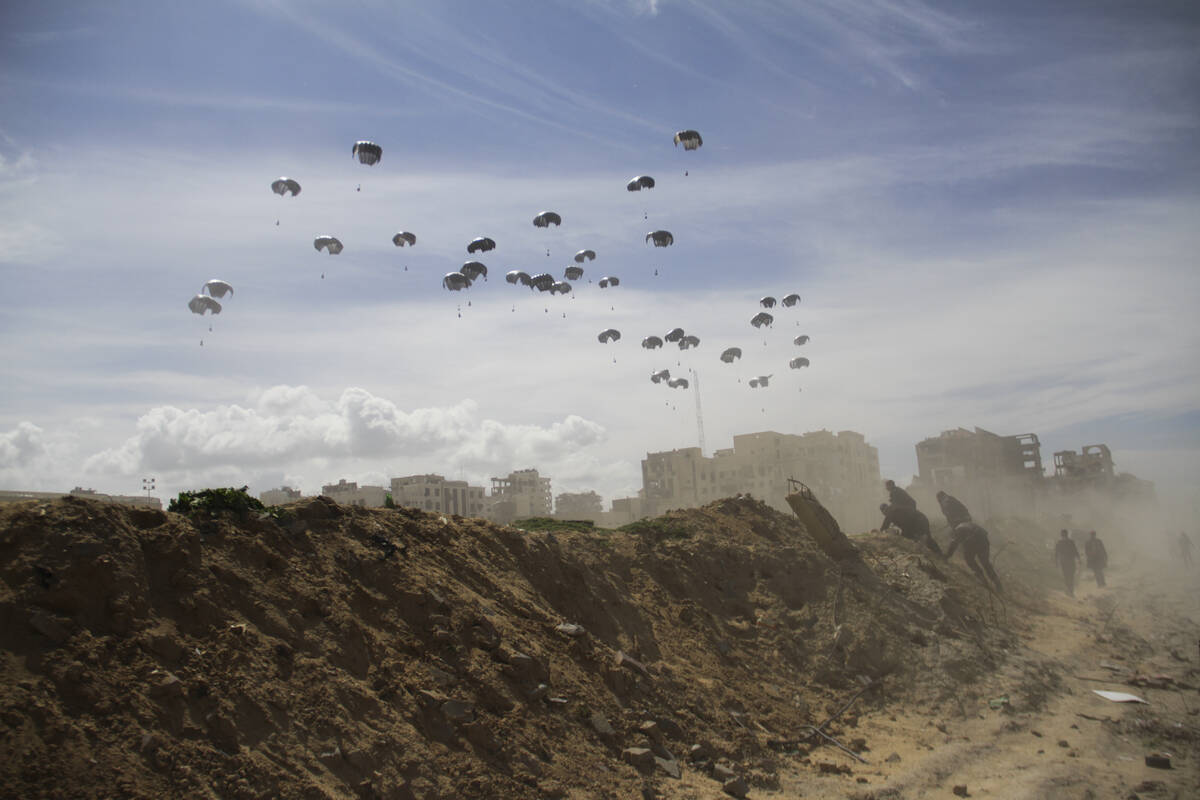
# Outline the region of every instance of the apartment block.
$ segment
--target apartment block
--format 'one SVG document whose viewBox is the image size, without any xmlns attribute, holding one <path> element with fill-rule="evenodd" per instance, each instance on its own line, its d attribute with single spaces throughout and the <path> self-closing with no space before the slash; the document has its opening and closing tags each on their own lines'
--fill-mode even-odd
<svg viewBox="0 0 1200 800">
<path fill-rule="evenodd" d="M 564 519 L 598 521 L 603 514 L 603 498 L 594 491 L 574 493 L 560 493 L 555 498 L 555 516 Z"/>
<path fill-rule="evenodd" d="M 444 476 L 436 474 L 425 474 L 393 478 L 390 483 L 393 501 L 396 505 L 455 515 L 477 517 L 486 516 L 487 502 L 484 487 L 471 486 L 465 481 L 446 480 Z"/>
<path fill-rule="evenodd" d="M 491 504 L 488 517 L 500 523 L 509 523 L 516 519 L 538 516 L 549 517 L 552 513 L 551 479 L 542 477 L 535 468 L 512 471 L 506 478 L 492 478 Z"/>
<path fill-rule="evenodd" d="M 282 488 L 267 490 L 260 493 L 259 499 L 264 505 L 271 506 L 281 505 L 285 503 L 292 502 L 302 499 L 303 495 L 299 489 L 294 489 L 288 486 L 283 486 Z"/>
<path fill-rule="evenodd" d="M 321 494 L 330 498 L 341 505 L 348 505 L 371 508 L 385 506 L 387 491 L 383 486 L 360 486 L 355 482 L 348 482 L 341 478 L 337 484 L 323 485 Z"/>
</svg>

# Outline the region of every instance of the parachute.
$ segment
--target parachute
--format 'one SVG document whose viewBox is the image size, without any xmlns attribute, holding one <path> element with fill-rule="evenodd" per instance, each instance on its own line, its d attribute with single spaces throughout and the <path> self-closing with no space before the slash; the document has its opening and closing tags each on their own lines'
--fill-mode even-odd
<svg viewBox="0 0 1200 800">
<path fill-rule="evenodd" d="M 629 181 L 626 186 L 627 191 L 634 192 L 652 188 L 656 185 L 653 177 L 646 175 L 642 175 L 634 178 Z"/>
<path fill-rule="evenodd" d="M 807 335 L 800 335 L 793 340 L 793 344 L 800 346 L 807 344 L 811 338 Z"/>
<path fill-rule="evenodd" d="M 194 314 L 203 315 L 207 312 L 214 314 L 220 314 L 222 309 L 221 304 L 211 297 L 203 294 L 196 294 L 188 303 L 188 307 Z"/>
<path fill-rule="evenodd" d="M 663 369 L 651 374 L 650 378 L 653 383 L 657 384 L 670 379 L 670 373 L 668 369 Z"/>
<path fill-rule="evenodd" d="M 478 237 L 470 242 L 467 247 L 468 254 L 472 254 L 478 251 L 486 252 L 496 248 L 496 243 L 491 238 L 485 237 Z"/>
<path fill-rule="evenodd" d="M 685 150 L 694 150 L 698 148 L 702 145 L 702 137 L 697 131 L 689 129 L 677 132 L 674 137 L 674 143 L 677 147 L 681 142 L 684 146 Z"/>
<path fill-rule="evenodd" d="M 767 387 L 770 379 L 773 375 L 766 375 L 764 376 L 758 376 L 757 378 L 751 379 L 749 383 L 751 388 Z"/>
<path fill-rule="evenodd" d="M 217 298 L 222 298 L 227 294 L 233 295 L 233 288 L 228 282 L 217 279 L 213 279 L 206 282 L 201 291 L 202 295 L 206 291 L 211 296 Z"/>
<path fill-rule="evenodd" d="M 801 302 L 801 298 L 799 294 L 793 293 L 786 296 L 782 299 L 782 304 L 786 307 L 793 307 Z"/>
<path fill-rule="evenodd" d="M 553 284 L 550 289 L 552 294 L 567 294 L 571 292 L 572 288 L 571 284 L 565 281 L 560 281 Z"/>
<path fill-rule="evenodd" d="M 598 341 L 602 343 L 607 343 L 617 341 L 622 337 L 618 330 L 610 328 L 603 331 L 598 335 Z"/>
<path fill-rule="evenodd" d="M 613 276 L 602 277 L 598 283 L 600 289 L 611 287 L 610 286 L 614 287 L 620 285 L 620 279 Z"/>
<path fill-rule="evenodd" d="M 298 195 L 301 191 L 301 187 L 299 183 L 293 179 L 286 177 L 281 177 L 271 183 L 271 188 L 274 193 L 283 196 L 289 193 L 293 196 Z"/>
<path fill-rule="evenodd" d="M 470 261 L 464 263 L 459 272 L 467 277 L 469 281 L 473 282 L 483 275 L 486 281 L 487 274 L 487 269 L 485 265 L 477 261 Z"/>
<path fill-rule="evenodd" d="M 506 281 L 511 284 L 520 284 L 526 286 L 531 286 L 531 278 L 529 274 L 523 271 L 517 270 L 511 270 L 505 274 Z"/>
<path fill-rule="evenodd" d="M 760 312 L 751 319 L 751 323 L 755 328 L 760 328 L 764 325 L 770 327 L 774 320 L 774 318 L 771 314 L 764 312 Z"/>
<path fill-rule="evenodd" d="M 586 249 L 580 251 L 575 254 L 574 259 L 577 263 L 584 263 L 585 260 L 594 260 L 596 257 L 596 252 L 590 249 Z"/>
<path fill-rule="evenodd" d="M 380 162 L 382 155 L 382 148 L 378 145 L 369 141 L 357 141 L 352 148 L 352 156 L 356 156 L 360 163 L 370 166 Z"/>
<path fill-rule="evenodd" d="M 654 247 L 666 247 L 673 244 L 673 236 L 669 231 L 663 230 L 657 230 L 647 234 L 645 238 L 646 242 L 653 242 Z"/>
<path fill-rule="evenodd" d="M 555 280 L 553 276 L 548 273 L 542 273 L 531 277 L 530 283 L 531 288 L 535 288 L 541 292 L 550 291 L 555 284 Z"/>
<path fill-rule="evenodd" d="M 317 237 L 314 241 L 314 248 L 318 251 L 324 249 L 331 255 L 335 255 L 341 253 L 343 249 L 343 244 L 336 237 L 325 235 Z"/>
<path fill-rule="evenodd" d="M 582 267 L 576 266 L 569 266 L 565 268 L 564 276 L 568 280 L 578 280 L 583 277 L 584 271 Z"/>
<path fill-rule="evenodd" d="M 460 291 L 471 286 L 472 280 L 461 272 L 452 272 L 446 274 L 443 279 L 443 285 L 447 290 L 454 291 Z"/>
<path fill-rule="evenodd" d="M 737 347 L 730 347 L 723 351 L 720 356 L 720 360 L 725 363 L 731 363 L 736 359 L 740 359 L 742 355 L 741 349 Z"/>
<path fill-rule="evenodd" d="M 406 245 L 415 245 L 416 239 L 415 235 L 412 232 L 402 231 L 395 234 L 392 238 L 393 244 L 398 247 L 402 247 Z"/>
<path fill-rule="evenodd" d="M 802 357 L 792 358 L 789 364 L 789 368 L 796 369 L 810 366 L 810 362 L 808 358 Z"/>
<path fill-rule="evenodd" d="M 773 308 L 776 304 L 776 299 L 771 296 L 765 296 L 758 301 L 762 307 L 767 308 Z"/>
<path fill-rule="evenodd" d="M 535 227 L 547 228 L 552 223 L 557 226 L 560 226 L 562 221 L 560 215 L 552 211 L 543 211 L 533 218 L 533 223 Z"/>
<path fill-rule="evenodd" d="M 683 339 L 685 333 L 683 329 L 678 327 L 673 329 L 663 337 L 666 342 L 671 342 L 673 343 L 678 342 Z"/>
<path fill-rule="evenodd" d="M 679 340 L 678 345 L 680 350 L 686 350 L 698 346 L 700 342 L 699 338 L 693 335 L 686 335 Z"/>
<path fill-rule="evenodd" d="M 644 348 L 650 350 L 663 347 L 663 340 L 656 336 L 648 336 L 642 340 L 641 345 Z"/>
<path fill-rule="evenodd" d="M 668 386 L 671 388 L 680 388 L 687 389 L 689 386 L 689 381 L 685 378 L 668 379 Z"/>
</svg>

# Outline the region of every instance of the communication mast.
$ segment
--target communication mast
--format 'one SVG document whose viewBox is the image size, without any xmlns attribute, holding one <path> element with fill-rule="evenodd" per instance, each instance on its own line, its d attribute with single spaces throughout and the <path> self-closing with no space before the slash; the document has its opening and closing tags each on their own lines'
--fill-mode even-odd
<svg viewBox="0 0 1200 800">
<path fill-rule="evenodd" d="M 702 457 L 706 449 L 705 436 L 703 422 L 700 392 L 700 383 L 698 373 L 692 368 L 690 371 L 693 377 L 693 381 L 695 396 L 697 425 L 699 445 L 701 452 Z"/>
</svg>

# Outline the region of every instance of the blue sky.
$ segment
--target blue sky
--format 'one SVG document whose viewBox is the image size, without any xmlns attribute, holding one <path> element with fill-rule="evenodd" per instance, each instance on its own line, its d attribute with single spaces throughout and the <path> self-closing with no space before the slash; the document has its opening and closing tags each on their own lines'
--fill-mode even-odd
<svg viewBox="0 0 1200 800">
<path fill-rule="evenodd" d="M 649 383 L 653 369 L 699 374 L 709 450 L 751 430 L 857 429 L 878 446 L 885 475 L 914 473 L 913 443 L 958 425 L 1041 435 L 1046 452 L 1108 440 L 1121 466 L 1193 506 L 1200 474 L 1196 219 L 1200 219 L 1200 12 L 1193 3 L 672 2 L 224 2 L 6 4 L 0 14 L 0 269 L 6 294 L 0 321 L 7 357 L 0 369 L 0 481 L 5 488 L 135 490 L 152 474 L 165 494 L 217 483 L 267 488 L 437 471 L 481 482 L 514 468 L 539 466 L 559 490 L 595 489 L 610 499 L 637 490 L 643 453 L 696 443 L 695 395 Z M 500 279 L 508 268 L 557 274 L 582 247 L 598 251 L 571 298 L 534 295 Z M 458 294 L 441 289 L 441 276 L 467 261 L 466 242 L 485 234 L 499 243 L 484 259 L 492 278 Z M 187 313 L 186 302 L 209 277 L 229 280 L 236 292 L 213 322 Z M 637 342 L 680 325 L 703 340 L 696 351 L 644 352 Z M 765 333 L 748 326 L 761 295 L 802 294 Z M 367 168 L 349 156 L 356 139 L 378 141 L 384 160 Z M 680 128 L 700 129 L 705 145 L 689 153 L 671 144 Z M 312 238 L 336 234 L 347 246 L 339 257 L 315 253 Z M 278 198 L 268 187 L 281 174 L 301 181 L 300 197 Z M 676 235 L 672 248 L 647 247 L 644 233 L 663 227 Z M 531 217 L 548 208 L 563 215 L 561 228 L 534 229 Z M 636 195 L 623 187 L 634 174 L 653 174 L 659 185 Z M 390 236 L 402 228 L 418 235 L 415 248 L 395 249 Z M 744 348 L 743 361 L 724 366 L 716 355 L 730 344 Z M 624 333 L 619 344 L 599 345 L 595 334 L 611 325 Z M 623 284 L 606 291 L 589 282 L 611 273 Z M 750 390 L 749 378 L 774 374 L 769 390 Z M 791 372 L 787 360 L 802 353 L 813 366 Z"/>
</svg>

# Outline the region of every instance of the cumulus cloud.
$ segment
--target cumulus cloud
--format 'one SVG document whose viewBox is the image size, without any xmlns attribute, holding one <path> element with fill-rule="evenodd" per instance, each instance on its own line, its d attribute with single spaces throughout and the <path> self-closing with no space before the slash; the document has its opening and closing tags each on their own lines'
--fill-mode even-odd
<svg viewBox="0 0 1200 800">
<path fill-rule="evenodd" d="M 11 431 L 4 433 L 0 433 L 0 469 L 6 469 L 27 466 L 36 458 L 44 454 L 46 449 L 43 429 L 29 422 L 21 422 Z"/>
<path fill-rule="evenodd" d="M 342 466 L 352 460 L 427 458 L 427 470 L 443 463 L 471 467 L 478 471 L 510 469 L 513 464 L 544 463 L 562 459 L 578 449 L 605 440 L 604 427 L 575 415 L 547 424 L 514 424 L 480 418 L 477 403 L 468 399 L 451 406 L 402 410 L 394 402 L 357 387 L 346 388 L 332 403 L 303 386 L 276 386 L 255 394 L 248 405 L 228 404 L 205 410 L 158 406 L 139 417 L 135 434 L 118 446 L 95 454 L 84 463 L 87 472 L 132 475 L 140 472 L 175 473 L 288 470 L 300 462 L 319 460 Z"/>
</svg>

